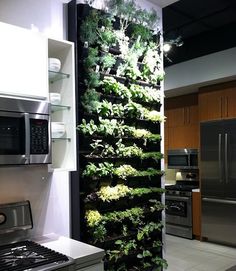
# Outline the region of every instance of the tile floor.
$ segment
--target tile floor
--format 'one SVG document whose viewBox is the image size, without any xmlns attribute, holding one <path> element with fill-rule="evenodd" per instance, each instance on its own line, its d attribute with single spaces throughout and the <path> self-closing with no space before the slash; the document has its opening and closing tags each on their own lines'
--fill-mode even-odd
<svg viewBox="0 0 236 271">
<path fill-rule="evenodd" d="M 236 265 L 236 248 L 229 247 L 215 244 L 207 242 L 202 242 L 195 240 L 190 240 L 169 235 L 166 235 L 166 246 L 165 257 L 168 263 L 167 271 L 225 271 L 232 266 Z M 231 269 L 234 270 L 236 271 L 236 269 Z"/>
</svg>

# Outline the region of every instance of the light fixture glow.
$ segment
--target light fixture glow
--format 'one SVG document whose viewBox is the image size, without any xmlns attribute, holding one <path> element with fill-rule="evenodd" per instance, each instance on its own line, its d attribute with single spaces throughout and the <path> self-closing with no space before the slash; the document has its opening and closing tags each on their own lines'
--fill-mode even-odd
<svg viewBox="0 0 236 271">
<path fill-rule="evenodd" d="M 163 48 L 164 52 L 169 52 L 170 51 L 172 47 L 171 44 L 167 43 L 164 43 Z"/>
</svg>

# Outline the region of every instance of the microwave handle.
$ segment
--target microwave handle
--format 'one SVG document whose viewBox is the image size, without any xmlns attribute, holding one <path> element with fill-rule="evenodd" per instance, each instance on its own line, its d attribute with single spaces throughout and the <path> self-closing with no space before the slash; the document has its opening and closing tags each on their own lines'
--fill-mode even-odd
<svg viewBox="0 0 236 271">
<path fill-rule="evenodd" d="M 30 122 L 29 113 L 24 113 L 25 127 L 25 163 L 28 164 L 30 163 Z"/>
</svg>

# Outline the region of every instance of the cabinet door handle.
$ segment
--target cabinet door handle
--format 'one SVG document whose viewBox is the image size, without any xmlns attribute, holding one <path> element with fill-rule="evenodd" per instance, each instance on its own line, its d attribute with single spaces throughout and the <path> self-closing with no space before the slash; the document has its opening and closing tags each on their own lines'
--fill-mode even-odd
<svg viewBox="0 0 236 271">
<path fill-rule="evenodd" d="M 184 124 L 186 124 L 186 108 L 184 106 L 183 111 L 183 116 Z"/>
<path fill-rule="evenodd" d="M 225 107 L 226 115 L 228 118 L 228 97 L 225 97 Z"/>
<path fill-rule="evenodd" d="M 223 97 L 220 97 L 220 116 L 222 119 L 223 115 L 223 109 L 222 111 L 223 102 L 222 101 Z"/>
<path fill-rule="evenodd" d="M 190 107 L 188 107 L 188 122 L 190 125 Z"/>
</svg>

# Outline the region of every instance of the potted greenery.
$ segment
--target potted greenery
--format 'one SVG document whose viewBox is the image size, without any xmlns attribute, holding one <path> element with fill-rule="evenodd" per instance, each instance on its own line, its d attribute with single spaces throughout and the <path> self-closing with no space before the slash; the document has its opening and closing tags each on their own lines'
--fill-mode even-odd
<svg viewBox="0 0 236 271">
<path fill-rule="evenodd" d="M 114 65 L 116 63 L 116 59 L 112 54 L 108 53 L 106 54 L 105 54 L 100 58 L 101 72 L 108 73 L 109 73 L 111 69 Z"/>
</svg>

